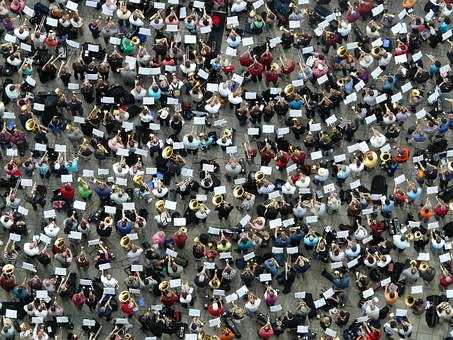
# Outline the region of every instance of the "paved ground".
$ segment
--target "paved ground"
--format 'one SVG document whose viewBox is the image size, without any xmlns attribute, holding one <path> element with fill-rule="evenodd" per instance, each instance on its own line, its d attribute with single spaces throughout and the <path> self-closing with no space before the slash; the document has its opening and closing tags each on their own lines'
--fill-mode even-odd
<svg viewBox="0 0 453 340">
<path fill-rule="evenodd" d="M 308 291 L 316 297 L 320 294 L 322 289 L 329 287 L 329 283 L 319 275 L 320 271 L 327 266 L 317 261 L 313 261 L 311 270 L 303 278 L 298 278 L 293 287 L 293 292 Z M 447 334 L 448 325 L 442 324 L 433 329 L 428 328 L 423 316 L 418 317 L 409 312 L 410 319 L 414 321 L 415 327 L 413 339 L 443 338 Z M 187 166 L 198 170 L 198 160 L 203 159 L 216 159 L 222 166 L 226 161 L 226 155 L 219 149 L 211 149 L 207 154 L 200 153 L 195 157 L 186 159 L 190 162 Z M 321 230 L 326 225 L 336 226 L 340 223 L 349 223 L 345 210 L 341 210 L 337 215 L 327 216 L 314 225 Z M 236 119 L 230 110 L 226 109 L 219 118 L 227 119 L 228 125 L 237 129 L 237 137 L 238 145 L 242 145 L 246 130 L 238 126 Z M 35 213 L 27 202 L 22 202 L 22 206 L 30 210 L 28 217 L 31 234 L 39 232 L 42 212 Z M 348 302 L 345 308 L 352 313 L 351 320 L 358 315 L 357 300 L 359 293 L 352 283 L 349 292 Z M 256 337 L 256 331 L 255 320 L 245 320 L 239 327 L 245 339 L 252 339 Z M 218 226 L 217 214 L 211 214 L 206 225 L 200 225 L 188 231 L 191 239 L 210 226 Z M 292 294 L 285 295 L 281 294 L 278 301 L 284 309 L 293 310 L 297 302 Z M 96 161 L 81 161 L 80 167 L 86 169 L 111 168 L 112 160 L 99 165 Z M 75 325 L 81 325 L 82 319 L 92 317 L 85 306 L 81 312 L 75 311 L 70 315 Z M 78 7 L 85 21 L 98 15 L 94 10 L 81 3 Z M 115 249 L 120 260 L 125 254 L 119 246 L 119 236 L 114 233 L 109 242 Z M 395 175 L 405 174 L 407 179 L 415 179 L 414 167 L 409 163 Z M 114 275 L 121 283 L 122 288 L 125 275 L 122 269 L 121 262 L 114 265 Z M 426 296 L 438 293 L 436 278 L 431 285 L 424 287 L 422 296 Z M 192 283 L 194 272 L 194 265 L 188 265 L 181 278 Z M 400 1 L 388 1 L 385 7 L 397 14 L 400 10 Z M 147 239 L 157 231 L 156 224 L 149 222 L 144 234 Z M 232 226 L 239 222 L 244 215 L 235 210 L 232 214 L 229 222 Z M 361 177 L 361 183 L 367 187 L 370 183 L 370 179 L 380 170 L 376 170 Z M 35 262 L 39 274 L 44 276 L 54 272 L 52 266 L 46 269 Z M 37 86 L 38 90 L 60 87 L 61 83 L 56 82 L 43 85 L 38 82 Z M 262 83 L 257 85 L 251 84 L 246 85 L 246 90 L 251 91 L 263 90 L 266 84 Z M 85 215 L 89 215 L 93 211 L 98 208 L 98 202 L 92 201 L 87 206 Z M 206 322 L 209 318 L 203 309 L 202 299 L 198 299 L 194 308 L 202 309 L 202 317 Z M 429 53 L 441 57 L 445 63 L 445 47 L 434 51 L 430 50 Z M 369 136 L 369 129 L 361 127 L 357 135 L 366 140 Z M 146 305 L 154 305 L 158 303 L 155 297 L 145 294 Z M 401 262 L 405 257 L 414 258 L 417 254 L 412 249 L 399 257 Z M 60 184 L 59 180 L 52 179 L 48 182 L 43 182 L 49 188 L 53 188 Z M 182 254 L 190 258 L 192 243 L 188 243 Z M 286 52 L 286 56 L 297 59 L 297 52 L 293 49 Z M 275 117 L 273 123 L 276 128 L 284 126 L 284 122 Z M 92 267 L 84 277 L 92 278 L 98 274 Z M 265 34 L 271 38 L 282 34 L 277 30 L 273 30 Z M 315 330 L 319 330 L 318 320 L 311 320 L 310 327 Z M 182 213 L 185 208 L 185 202 L 178 202 L 177 210 Z M 57 142 L 53 135 L 49 134 L 50 144 L 62 143 L 60 138 Z M 431 263 L 437 268 L 439 264 L 439 259 L 433 255 Z M 17 274 L 19 283 L 23 279 L 24 271 L 18 270 Z M 259 163 L 249 165 L 249 170 L 259 170 Z M 81 40 L 91 41 L 91 35 L 88 31 Z M 340 150 L 334 152 L 342 155 L 346 150 L 346 145 L 342 145 Z M 397 215 L 404 219 L 406 211 L 398 210 Z M 134 331 L 137 339 L 143 339 L 145 335 Z M 399 302 L 395 308 L 405 308 L 403 300 Z M 261 307 L 263 312 L 270 313 L 264 302 Z M 342 107 L 340 111 L 342 115 L 348 115 L 347 109 Z M 147 207 L 152 215 L 155 209 L 152 204 Z M 6 241 L 9 236 L 5 233 L 1 233 L 2 240 Z M 185 124 L 184 131 L 192 130 L 190 124 Z M 74 154 L 69 142 L 68 156 Z M 232 182 L 228 182 L 227 191 L 231 193 Z M 68 311 L 74 310 L 70 303 L 65 305 Z M 18 111 L 11 103 L 7 110 Z M 169 131 L 162 129 L 159 134 L 168 135 Z M 227 194 L 227 201 L 233 201 L 232 194 Z M 239 288 L 238 279 L 233 286 L 233 290 Z M 394 182 L 389 179 L 389 192 L 392 188 Z M 272 178 L 283 176 L 274 171 Z M 63 216 L 59 213 L 57 221 L 62 222 Z M 257 291 L 261 296 L 262 288 L 255 286 Z M 385 31 L 385 36 L 394 37 L 390 32 Z M 148 159 L 146 166 L 152 166 L 152 160 Z M 209 333 L 214 334 L 216 330 L 207 328 Z M 188 313 L 184 311 L 184 319 L 189 319 Z M 104 323 L 104 328 L 110 331 L 111 327 Z M 406 136 L 402 133 L 400 142 L 404 141 Z M 35 176 L 34 180 L 41 184 L 39 177 Z M 136 202 L 136 206 L 142 206 L 144 202 Z M 242 53 L 243 47 L 239 47 L 238 55 Z M 422 3 L 417 6 L 417 11 L 421 10 Z M 2 292 L 1 301 L 7 299 Z M 225 52 L 225 44 L 222 44 L 222 52 Z M 120 312 L 116 312 L 116 317 L 121 317 Z M 22 259 L 18 258 L 18 264 L 22 264 Z M 96 238 L 94 231 L 90 238 Z M 177 200 L 170 195 L 169 200 Z M 50 209 L 50 201 L 45 209 Z M 264 37 L 260 37 L 259 41 L 264 41 Z M 452 141 L 451 132 L 448 140 Z M 331 7 L 335 8 L 336 0 Z M 103 339 L 103 334 L 104 330 L 99 338 Z M 304 22 L 302 28 L 307 28 Z M 173 227 L 168 232 L 174 232 Z M 245 19 L 241 18 L 241 25 Z M 382 295 L 380 290 L 377 295 Z M 281 337 L 287 339 L 286 335 Z M 451 213 L 448 218 L 452 218 Z M 112 81 L 116 80 L 113 76 Z M 75 266 L 71 269 L 76 270 Z"/>
</svg>

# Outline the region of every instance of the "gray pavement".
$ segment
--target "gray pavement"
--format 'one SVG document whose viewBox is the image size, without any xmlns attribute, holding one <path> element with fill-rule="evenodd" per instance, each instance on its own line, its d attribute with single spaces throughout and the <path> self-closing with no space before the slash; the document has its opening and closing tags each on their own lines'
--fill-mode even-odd
<svg viewBox="0 0 453 340">
<path fill-rule="evenodd" d="M 293 293 L 303 291 L 310 292 L 316 297 L 326 288 L 330 287 L 329 282 L 320 276 L 320 270 L 330 267 L 314 259 L 310 271 L 302 278 L 297 278 L 291 294 L 286 295 L 280 294 L 278 300 L 284 311 L 294 309 L 297 303 Z M 415 326 L 412 339 L 440 339 L 446 336 L 449 329 L 448 323 L 440 324 L 434 329 L 428 328 L 423 316 L 416 316 L 410 311 L 408 317 L 413 321 Z M 123 282 L 126 276 L 122 269 L 126 263 L 120 260 L 126 255 L 119 245 L 120 237 L 114 232 L 107 243 L 116 251 L 118 259 L 113 265 L 113 273 L 120 283 L 120 292 L 125 287 Z M 192 241 L 194 237 L 207 230 L 209 226 L 219 226 L 217 215 L 212 213 L 205 224 L 201 224 L 189 230 L 189 241 L 180 253 L 187 258 L 192 259 Z M 198 162 L 202 159 L 214 159 L 222 166 L 227 162 L 227 156 L 218 148 L 214 148 L 205 153 L 199 152 L 196 157 L 190 156 L 186 158 L 188 168 L 198 169 Z M 351 223 L 344 208 L 336 214 L 323 217 L 313 226 L 321 232 L 326 225 L 337 226 L 341 223 Z M 27 220 L 30 235 L 39 234 L 43 216 L 41 210 L 35 212 L 27 202 L 22 201 L 21 205 L 29 210 Z M 230 109 L 226 107 L 218 118 L 227 120 L 227 125 L 236 129 L 236 145 L 243 145 L 246 129 L 237 125 L 237 121 Z M 93 317 L 85 305 L 80 312 L 74 308 L 71 302 L 64 303 L 65 309 L 70 315 L 77 329 L 84 319 Z M 360 313 L 357 304 L 360 293 L 352 282 L 348 292 L 348 300 L 345 309 L 351 312 L 351 320 Z M 154 202 L 146 204 L 138 199 L 136 207 L 147 207 L 151 215 L 142 236 L 147 240 L 158 230 L 151 217 L 154 213 Z M 255 321 L 247 318 L 239 326 L 243 339 L 253 339 L 257 337 L 256 332 L 257 327 Z M 109 160 L 100 164 L 96 161 L 80 160 L 80 169 L 91 169 L 108 168 L 111 172 L 113 161 Z M 203 307 L 203 299 L 199 297 L 193 308 L 201 309 L 201 318 L 206 324 L 206 333 L 215 334 L 217 329 L 208 325 L 209 317 Z M 68 147 L 67 155 L 75 155 L 77 151 L 65 137 L 56 139 L 54 135 L 48 133 L 50 145 L 66 143 Z M 80 2 L 79 10 L 86 23 L 99 14 L 91 8 Z M 445 46 L 433 50 L 424 45 L 423 50 L 441 59 L 443 64 L 448 63 Z M 404 174 L 408 180 L 416 178 L 413 163 L 409 162 L 397 171 L 396 176 Z M 182 274 L 182 280 L 192 282 L 195 272 L 195 262 L 191 261 Z M 435 278 L 430 285 L 424 285 L 422 296 L 440 293 Z M 43 181 L 36 174 L 32 180 L 44 184 L 50 189 L 60 185 L 60 180 L 53 178 Z M 54 272 L 53 263 L 46 269 L 37 262 L 34 262 L 40 276 L 44 277 Z M 233 227 L 243 218 L 244 214 L 235 209 L 231 215 L 228 224 Z M 401 263 L 407 258 L 412 259 L 418 256 L 413 248 L 401 255 L 392 253 Z M 374 170 L 360 177 L 362 185 L 369 187 L 372 177 L 381 170 Z M 400 12 L 400 1 L 386 1 L 385 8 L 394 13 Z M 61 87 L 63 85 L 58 81 L 45 84 L 37 84 L 37 91 Z M 99 203 L 94 198 L 87 205 L 84 215 L 88 216 L 99 207 Z M 144 339 L 145 335 L 138 329 L 136 319 L 131 319 L 131 324 L 135 325 L 131 332 L 138 339 Z M 264 82 L 260 84 L 247 83 L 244 88 L 249 91 L 259 91 L 265 88 Z M 145 292 L 143 296 L 147 306 L 159 304 L 157 298 Z M 371 135 L 368 127 L 362 125 L 356 135 L 366 140 Z M 264 36 L 275 37 L 281 34 L 279 30 L 273 29 L 254 40 L 264 42 Z M 227 192 L 226 201 L 234 202 L 231 192 L 234 185 L 231 181 L 226 181 Z M 104 327 L 98 338 L 103 340 L 112 327 L 104 321 L 100 321 Z M 309 322 L 309 326 L 319 335 L 323 333 L 319 326 L 318 320 L 314 319 Z M 91 266 L 82 278 L 93 278 L 98 275 L 98 271 Z M 350 117 L 350 110 L 342 105 L 337 117 Z M 247 171 L 260 169 L 259 156 L 254 163 L 248 165 Z M 77 41 L 91 41 L 91 33 L 85 29 L 83 36 Z M 278 315 L 282 312 L 272 313 L 263 302 L 259 310 L 264 313 Z M 407 210 L 396 208 L 396 215 L 404 220 Z M 178 201 L 177 210 L 183 214 L 187 202 Z M 287 57 L 298 59 L 296 51 L 292 49 L 285 52 Z M 21 282 L 27 272 L 17 269 L 17 281 Z M 284 122 L 275 117 L 272 122 L 276 128 L 284 126 Z M 172 132 L 163 127 L 159 132 L 159 137 L 163 138 Z M 242 286 L 238 277 L 232 285 L 232 292 Z M 256 294 L 262 296 L 263 287 L 256 283 L 254 287 Z M 347 145 L 342 144 L 335 154 L 347 153 Z M 438 257 L 432 256 L 431 264 L 437 268 L 440 263 Z M 405 309 L 404 301 L 399 300 L 393 311 L 399 308 Z M 5 110 L 17 112 L 15 103 L 11 103 Z M 1 302 L 11 298 L 1 290 L 0 295 Z M 61 225 L 64 217 L 62 213 L 57 213 L 57 222 Z M 419 2 L 414 13 L 422 12 L 423 2 Z M 285 177 L 274 169 L 271 178 Z M 8 239 L 8 233 L 2 232 L 0 237 L 5 243 Z M 185 124 L 182 134 L 192 129 L 191 124 Z M 405 133 L 394 144 L 405 143 Z M 183 310 L 183 320 L 190 320 L 187 310 Z M 16 263 L 19 268 L 24 259 L 21 254 Z M 381 306 L 383 306 L 382 291 L 378 290 L 375 294 L 381 298 Z M 393 180 L 388 179 L 389 191 L 393 190 Z M 89 239 L 97 238 L 96 232 L 92 230 Z M 337 333 L 341 338 L 341 331 L 335 326 L 331 326 Z M 177 229 L 171 226 L 165 232 L 172 233 Z M 153 162 L 148 158 L 145 166 L 152 166 Z M 121 311 L 117 311 L 113 317 L 122 317 Z M 111 82 L 120 80 L 114 76 L 110 75 Z M 451 210 L 445 221 L 452 220 Z M 51 209 L 49 200 L 44 210 Z M 20 194 L 22 198 L 28 190 L 22 190 Z M 238 51 L 238 56 L 245 48 L 241 46 Z M 336 1 L 332 1 L 331 7 L 336 8 Z M 450 131 L 447 138 L 452 141 L 452 135 Z M 347 181 L 346 186 L 355 179 L 351 178 Z M 78 271 L 74 264 L 70 270 Z M 263 202 L 263 198 L 258 198 L 257 203 Z M 85 106 L 85 112 L 89 112 L 89 106 Z M 93 248 L 85 244 L 91 253 Z M 284 339 L 288 338 L 286 334 L 279 337 Z M 391 33 L 384 31 L 388 36 L 393 37 Z M 281 49 L 275 49 L 276 54 L 280 53 Z M 240 21 L 243 25 L 245 19 L 241 17 Z M 222 53 L 226 45 L 222 42 Z M 303 29 L 309 28 L 303 22 Z M 416 207 L 410 208 L 416 214 Z M 170 195 L 169 200 L 177 200 Z M 180 28 L 184 34 L 182 22 Z M 106 46 L 107 50 L 111 50 L 111 46 Z M 151 46 L 148 38 L 147 47 Z M 167 335 L 167 339 L 175 337 Z M 287 136 L 292 141 L 292 135 Z M 129 187 L 133 182 L 129 180 Z M 252 216 L 257 216 L 253 211 Z M 103 45 L 104 41 L 98 41 Z"/>
</svg>

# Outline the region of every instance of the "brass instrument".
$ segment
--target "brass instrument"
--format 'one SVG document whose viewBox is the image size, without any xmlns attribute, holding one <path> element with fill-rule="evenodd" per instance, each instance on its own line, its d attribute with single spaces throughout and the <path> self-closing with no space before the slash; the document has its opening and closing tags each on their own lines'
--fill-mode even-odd
<svg viewBox="0 0 453 340">
<path fill-rule="evenodd" d="M 410 267 L 415 268 L 417 267 L 417 261 L 415 260 L 411 260 L 410 263 Z"/>
<path fill-rule="evenodd" d="M 386 51 L 383 48 L 379 47 L 373 47 L 371 51 L 371 55 L 376 59 L 380 59 L 383 54 Z"/>
<path fill-rule="evenodd" d="M 295 94 L 296 89 L 294 85 L 293 84 L 289 84 L 285 86 L 284 90 L 284 94 L 289 97 L 290 97 Z"/>
<path fill-rule="evenodd" d="M 348 52 L 346 46 L 340 46 L 337 50 L 337 56 L 342 57 L 340 58 L 344 58 L 347 54 Z"/>
<path fill-rule="evenodd" d="M 107 225 L 112 225 L 113 223 L 113 218 L 109 216 L 107 216 L 106 218 L 105 216 L 104 223 Z"/>
<path fill-rule="evenodd" d="M 165 159 L 170 159 L 173 155 L 174 151 L 173 153 L 173 148 L 172 146 L 168 146 L 164 148 L 162 152 L 162 157 Z"/>
<path fill-rule="evenodd" d="M 30 101 L 26 98 L 20 98 L 17 102 L 17 106 L 20 108 L 21 112 L 26 112 L 30 107 Z"/>
<path fill-rule="evenodd" d="M 62 279 L 58 287 L 57 292 L 59 293 L 63 291 L 64 290 L 66 290 L 66 285 L 68 281 L 70 276 L 68 275 L 66 275 L 64 279 Z"/>
<path fill-rule="evenodd" d="M 265 175 L 263 171 L 260 171 L 256 172 L 254 177 L 256 182 L 258 183 L 258 184 L 263 182 L 265 178 Z"/>
<path fill-rule="evenodd" d="M 214 195 L 212 199 L 212 201 L 213 205 L 217 207 L 218 206 L 219 206 L 224 202 L 224 198 L 223 195 Z"/>
<path fill-rule="evenodd" d="M 160 210 L 159 211 L 163 209 L 164 209 L 165 205 L 165 201 L 163 200 L 158 200 L 155 204 L 155 206 L 156 210 Z"/>
<path fill-rule="evenodd" d="M 419 266 L 419 270 L 422 272 L 426 272 L 429 268 L 429 266 L 427 262 L 423 261 Z"/>
<path fill-rule="evenodd" d="M 242 185 L 237 185 L 239 186 L 235 186 L 233 190 L 233 196 L 237 199 L 241 199 L 243 198 L 245 194 L 245 190 Z"/>
<path fill-rule="evenodd" d="M 406 297 L 405 302 L 406 306 L 408 307 L 412 307 L 415 303 L 415 298 L 411 295 L 410 295 Z"/>
<path fill-rule="evenodd" d="M 419 240 L 423 238 L 423 237 L 422 233 L 418 230 L 414 233 L 414 240 Z"/>
<path fill-rule="evenodd" d="M 162 281 L 159 285 L 158 287 L 161 292 L 164 292 L 169 290 L 170 286 L 169 281 Z"/>
<path fill-rule="evenodd" d="M 410 241 L 413 241 L 414 240 L 414 236 L 413 233 L 410 232 L 405 234 L 405 238 Z"/>
<path fill-rule="evenodd" d="M 217 274 L 217 270 L 216 269 L 214 276 L 209 282 L 209 286 L 213 289 L 218 289 L 220 287 L 221 283 L 219 279 Z"/>
<path fill-rule="evenodd" d="M 58 238 L 55 242 L 54 244 L 57 249 L 61 251 L 65 250 L 66 246 L 65 242 L 63 238 Z"/>
<path fill-rule="evenodd" d="M 380 159 L 383 165 L 384 164 L 385 164 L 390 161 L 392 157 L 390 153 L 391 152 L 385 151 L 383 153 L 382 151 L 380 155 Z"/>
<path fill-rule="evenodd" d="M 133 38 L 132 36 L 131 43 L 134 45 L 139 45 L 140 43 L 140 38 L 138 36 L 134 36 Z"/>
<path fill-rule="evenodd" d="M 132 242 L 130 238 L 126 235 L 127 236 L 122 237 L 120 241 L 120 244 L 122 248 L 124 248 L 125 251 L 128 251 L 132 249 Z"/>
<path fill-rule="evenodd" d="M 8 276 L 12 276 L 14 274 L 15 270 L 15 269 L 14 265 L 10 264 L 6 264 L 2 269 L 2 274 Z"/>
<path fill-rule="evenodd" d="M 196 199 L 191 199 L 189 203 L 189 209 L 193 211 L 197 211 L 200 207 L 200 204 L 198 200 Z"/>
<path fill-rule="evenodd" d="M 232 132 L 231 129 L 224 129 L 223 134 L 222 133 L 221 139 L 225 139 L 224 138 L 226 139 L 231 137 L 232 136 Z"/>
<path fill-rule="evenodd" d="M 129 291 L 122 291 L 119 296 L 119 301 L 122 303 L 126 303 L 130 301 L 131 299 L 131 297 Z"/>
</svg>

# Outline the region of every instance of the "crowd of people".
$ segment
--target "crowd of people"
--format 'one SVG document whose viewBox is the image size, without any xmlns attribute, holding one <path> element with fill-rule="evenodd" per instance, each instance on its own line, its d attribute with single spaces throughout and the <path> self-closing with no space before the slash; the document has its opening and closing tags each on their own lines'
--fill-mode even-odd
<svg viewBox="0 0 453 340">
<path fill-rule="evenodd" d="M 369 340 L 411 338 L 419 318 L 431 333 L 453 322 L 451 238 L 453 234 L 453 151 L 451 147 L 453 123 L 452 75 L 453 45 L 450 18 L 453 11 L 452 0 L 405 0 L 400 3 L 377 0 L 298 0 L 168 1 L 128 0 L 27 2 L 22 0 L 0 1 L 2 99 L 0 106 L 3 124 L 0 137 L 3 172 L 0 182 L 2 197 L 1 335 L 2 339 L 150 339 L 163 337 L 186 339 L 276 338 Z"/>
</svg>

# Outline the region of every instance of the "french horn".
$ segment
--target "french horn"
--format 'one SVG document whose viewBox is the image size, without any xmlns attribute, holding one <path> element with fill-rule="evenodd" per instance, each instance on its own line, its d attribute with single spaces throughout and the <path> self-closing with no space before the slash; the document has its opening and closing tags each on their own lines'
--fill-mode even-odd
<svg viewBox="0 0 453 340">
<path fill-rule="evenodd" d="M 30 132 L 37 132 L 38 128 L 38 124 L 35 120 L 34 118 L 31 118 L 27 120 L 25 125 L 25 129 Z"/>
<path fill-rule="evenodd" d="M 157 210 L 162 210 L 165 206 L 165 201 L 163 200 L 158 200 L 155 204 L 156 211 Z"/>
<path fill-rule="evenodd" d="M 160 283 L 158 287 L 161 292 L 164 292 L 169 290 L 170 286 L 169 281 L 167 281 L 165 280 Z"/>
<path fill-rule="evenodd" d="M 296 89 L 294 85 L 293 84 L 289 84 L 285 86 L 284 90 L 284 94 L 289 97 L 293 95 L 294 94 Z"/>
</svg>

